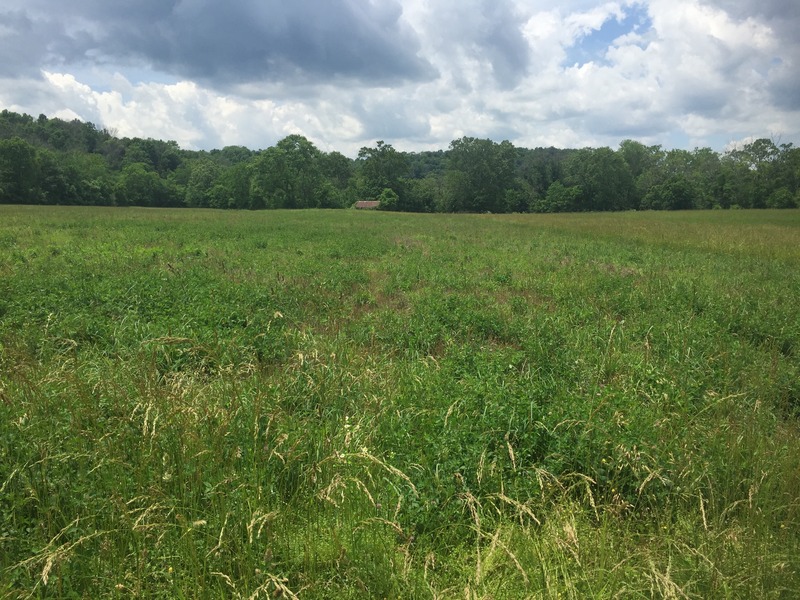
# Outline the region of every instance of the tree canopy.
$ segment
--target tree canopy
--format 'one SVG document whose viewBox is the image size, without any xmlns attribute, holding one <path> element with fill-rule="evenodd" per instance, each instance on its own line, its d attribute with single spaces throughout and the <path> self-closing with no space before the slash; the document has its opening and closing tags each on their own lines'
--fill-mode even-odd
<svg viewBox="0 0 800 600">
<path fill-rule="evenodd" d="M 800 148 L 761 138 L 722 154 L 707 148 L 672 150 L 624 139 L 616 150 L 608 147 L 573 149 L 515 147 L 511 142 L 464 137 L 453 141 L 446 150 L 403 153 L 384 141 L 362 148 L 354 160 L 338 152 L 324 152 L 302 135 L 293 134 L 260 151 L 234 145 L 211 151 L 182 150 L 175 141 L 117 137 L 114 132 L 78 120 L 66 121 L 41 115 L 37 118 L 4 110 L 0 114 L 0 203 L 172 206 L 249 209 L 304 208 L 346 208 L 361 200 L 381 200 L 385 210 L 428 212 L 535 212 L 704 209 L 709 208 L 788 208 L 800 206 Z"/>
</svg>

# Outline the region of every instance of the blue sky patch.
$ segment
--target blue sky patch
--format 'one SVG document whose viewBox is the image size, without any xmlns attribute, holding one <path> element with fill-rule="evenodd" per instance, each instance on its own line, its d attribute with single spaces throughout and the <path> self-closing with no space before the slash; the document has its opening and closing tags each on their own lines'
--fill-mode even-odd
<svg viewBox="0 0 800 600">
<path fill-rule="evenodd" d="M 615 39 L 632 32 L 644 33 L 652 27 L 652 22 L 648 14 L 647 6 L 636 4 L 625 9 L 625 17 L 620 20 L 612 17 L 605 21 L 599 30 L 594 30 L 587 35 L 578 39 L 574 45 L 568 49 L 565 64 L 569 66 L 586 64 L 590 62 L 605 64 L 605 54 Z"/>
</svg>

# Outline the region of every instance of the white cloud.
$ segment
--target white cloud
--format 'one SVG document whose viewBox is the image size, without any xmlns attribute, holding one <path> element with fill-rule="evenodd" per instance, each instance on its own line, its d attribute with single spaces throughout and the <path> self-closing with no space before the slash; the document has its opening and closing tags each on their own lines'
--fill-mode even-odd
<svg viewBox="0 0 800 600">
<path fill-rule="evenodd" d="M 625 15 L 622 8 L 617 2 L 603 4 L 603 5 L 592 7 L 587 11 L 569 13 L 562 21 L 564 28 L 568 34 L 570 42 L 574 41 L 581 37 L 601 28 L 604 23 L 611 18 L 621 18 Z"/>
<path fill-rule="evenodd" d="M 179 81 L 171 84 L 153 83 L 132 83 L 118 72 L 108 78 L 108 83 L 114 88 L 110 91 L 100 91 L 80 82 L 72 74 L 43 71 L 45 104 L 40 108 L 52 116 L 59 116 L 52 107 L 61 105 L 70 107 L 63 113 L 74 119 L 79 116 L 113 129 L 122 137 L 149 137 L 175 140 L 183 147 L 191 149 L 232 145 L 247 145 L 253 148 L 268 147 L 287 135 L 298 133 L 305 135 L 327 150 L 340 149 L 338 145 L 327 142 L 328 138 L 347 140 L 358 139 L 361 128 L 360 122 L 352 116 L 343 114 L 341 102 L 318 99 L 309 102 L 260 100 L 222 95 L 190 81 Z M 347 149 L 353 153 L 357 152 L 358 144 L 350 143 Z"/>
<path fill-rule="evenodd" d="M 0 80 L 0 104 L 13 110 L 83 118 L 117 130 L 120 135 L 174 139 L 189 149 L 239 144 L 261 149 L 292 133 L 304 134 L 322 148 L 354 155 L 360 147 L 381 138 L 404 150 L 443 148 L 461 135 L 510 139 L 519 146 L 615 145 L 627 136 L 654 144 L 682 138 L 689 144 L 722 144 L 749 136 L 781 135 L 785 141 L 800 141 L 800 43 L 792 37 L 793 28 L 779 21 L 778 2 L 766 0 L 768 11 L 756 3 L 718 4 L 696 0 L 653 0 L 638 2 L 487 0 L 407 1 L 382 7 L 357 0 L 337 0 L 347 11 L 328 16 L 357 15 L 356 22 L 334 21 L 342 26 L 356 27 L 356 39 L 372 43 L 383 29 L 391 38 L 390 54 L 377 56 L 400 77 L 376 75 L 377 63 L 358 56 L 356 45 L 325 48 L 331 24 L 315 16 L 305 37 L 304 45 L 318 39 L 321 47 L 289 49 L 299 69 L 307 67 L 311 77 L 258 77 L 258 60 L 248 54 L 247 69 L 218 81 L 209 76 L 188 77 L 193 68 L 159 58 L 160 71 L 153 71 L 146 60 L 126 63 L 114 55 L 88 43 L 109 32 L 88 12 L 75 15 L 47 51 L 49 56 L 63 47 L 71 51 L 53 64 L 41 63 L 41 79 L 26 73 Z M 589 39 L 602 47 L 578 62 L 569 59 Z M 45 19 L 45 11 L 14 20 L 32 27 L 31 38 L 37 40 L 36 19 Z M 215 57 L 215 69 L 236 69 L 236 55 Z M 327 65 L 340 71 L 324 78 L 312 76 Z M 42 41 L 57 28 L 53 20 L 40 30 Z M 163 17 L 169 10 L 150 2 L 151 14 Z M 300 28 L 301 8 L 285 13 Z M 634 31 L 625 19 L 630 15 L 642 16 Z M 122 18 L 112 6 L 106 5 L 101 14 Z M 144 49 L 140 55 L 166 56 L 166 51 Z M 0 39 L 0 62 L 18 52 L 4 51 Z M 97 8 L 96 0 L 83 0 L 80 6 Z M 237 24 L 233 17 L 223 17 L 226 28 Z M 50 6 L 49 0 L 35 0 L 38 7 Z M 329 55 L 341 47 L 347 56 Z M 13 28 L 4 39 L 16 40 Z M 196 0 L 193 11 L 205 4 Z M 618 33 L 624 21 L 629 29 Z"/>
</svg>

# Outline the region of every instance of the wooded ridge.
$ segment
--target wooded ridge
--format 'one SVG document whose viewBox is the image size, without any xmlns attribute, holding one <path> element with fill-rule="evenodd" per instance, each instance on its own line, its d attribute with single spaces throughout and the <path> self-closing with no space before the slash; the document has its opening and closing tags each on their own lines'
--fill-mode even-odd
<svg viewBox="0 0 800 600">
<path fill-rule="evenodd" d="M 0 114 L 0 203 L 230 208 L 237 209 L 304 208 L 348 208 L 359 200 L 381 200 L 380 209 L 414 212 L 559 212 L 733 208 L 791 208 L 800 206 L 800 148 L 763 138 L 722 154 L 705 147 L 690 151 L 645 145 L 633 140 L 623 140 L 616 150 L 607 147 L 574 149 L 515 147 L 511 142 L 465 137 L 453 141 L 445 151 L 402 152 L 382 141 L 360 150 L 355 160 L 335 151 L 323 152 L 302 135 L 291 135 L 260 151 L 234 145 L 209 151 L 184 150 L 174 141 L 117 137 L 113 132 L 82 121 L 26 115 L 4 110 Z"/>
</svg>

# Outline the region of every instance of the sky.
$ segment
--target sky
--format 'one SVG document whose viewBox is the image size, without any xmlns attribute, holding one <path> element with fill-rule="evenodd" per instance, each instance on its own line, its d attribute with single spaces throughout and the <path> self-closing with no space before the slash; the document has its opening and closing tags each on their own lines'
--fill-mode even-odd
<svg viewBox="0 0 800 600">
<path fill-rule="evenodd" d="M 302 134 L 323 150 L 355 156 L 360 148 L 382 140 L 406 151 L 446 149 L 451 141 L 466 136 L 510 141 L 522 147 L 616 147 L 624 138 L 671 148 L 711 147 L 718 152 L 763 136 L 780 143 L 800 144 L 800 4 L 797 0 L 652 0 L 609 2 L 591 0 L 115 0 L 4 0 L 0 13 L 0 108 L 17 112 L 88 121 L 122 136 L 176 140 L 185 149 L 210 149 L 233 145 L 264 149 L 290 134 Z"/>
</svg>

